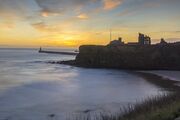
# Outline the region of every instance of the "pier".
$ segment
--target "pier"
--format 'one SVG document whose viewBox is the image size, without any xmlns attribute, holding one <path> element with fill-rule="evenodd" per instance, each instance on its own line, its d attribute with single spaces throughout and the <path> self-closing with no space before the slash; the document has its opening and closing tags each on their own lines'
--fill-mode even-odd
<svg viewBox="0 0 180 120">
<path fill-rule="evenodd" d="M 39 51 L 39 53 L 44 53 L 53 54 L 57 54 L 70 55 L 77 55 L 79 53 L 77 52 L 72 52 L 58 51 L 52 51 L 46 50 L 42 50 L 42 48 L 40 48 Z"/>
</svg>

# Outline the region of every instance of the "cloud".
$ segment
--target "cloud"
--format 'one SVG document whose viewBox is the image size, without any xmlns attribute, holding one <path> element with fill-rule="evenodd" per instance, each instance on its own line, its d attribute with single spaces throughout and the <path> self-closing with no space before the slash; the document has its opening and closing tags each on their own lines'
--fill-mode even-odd
<svg viewBox="0 0 180 120">
<path fill-rule="evenodd" d="M 84 20 L 89 18 L 89 14 L 92 14 L 92 13 L 94 10 L 98 10 L 100 12 L 94 12 L 93 14 L 98 14 L 104 10 L 110 10 L 119 6 L 120 5 L 122 0 L 0 0 L 0 18 L 11 20 L 13 21 L 14 20 L 18 19 L 30 21 L 33 20 L 28 18 L 34 18 L 32 19 L 36 21 L 39 19 L 43 19 L 40 17 L 46 17 L 62 15 L 72 15 L 69 17 L 75 16 L 80 19 L 82 19 Z M 82 14 L 82 13 L 86 13 L 87 14 Z M 75 15 L 79 14 L 78 15 L 78 16 Z"/>
<path fill-rule="evenodd" d="M 119 13 L 118 16 L 123 16 L 132 15 L 142 11 L 156 9 L 158 10 L 159 8 L 164 6 L 165 8 L 167 4 L 169 6 L 173 7 L 171 6 L 175 4 L 180 4 L 180 0 L 133 0 L 129 2 L 130 3 L 126 2 L 129 0 L 127 0 L 125 1 L 123 1 L 128 3 L 127 5 L 129 5 Z"/>
<path fill-rule="evenodd" d="M 129 6 L 131 7 L 126 8 L 117 15 L 120 16 L 124 16 L 136 14 L 137 12 L 142 11 L 145 9 L 157 7 L 160 5 L 151 1 L 145 2 L 144 1 L 145 0 L 143 0 L 141 1 L 140 1 L 132 3 L 130 3 L 135 5 L 133 6 Z"/>
<path fill-rule="evenodd" d="M 104 6 L 105 11 L 106 10 L 110 10 L 115 8 L 122 4 L 122 0 L 103 0 Z"/>
<path fill-rule="evenodd" d="M 6 22 L 1 22 L 0 24 L 0 28 L 7 29 L 11 29 L 15 27 L 15 23 L 14 23 L 10 21 L 4 21 Z"/>
<path fill-rule="evenodd" d="M 102 9 L 102 5 L 103 6 L 103 10 L 111 10 L 118 7 L 118 6 L 122 4 L 123 0 L 36 0 L 36 2 L 41 9 L 41 16 L 46 17 L 53 15 L 56 15 L 70 13 L 78 14 L 87 11 L 92 11 L 96 9 Z M 87 18 L 87 15 L 81 15 L 77 17 L 81 19 Z"/>
<path fill-rule="evenodd" d="M 31 20 L 38 19 L 38 14 L 37 14 L 39 10 L 39 8 L 34 0 L 0 0 L 0 21 L 1 27 L 7 29 L 11 29 L 15 27 L 18 21 L 19 22 L 30 22 Z M 33 7 L 30 7 L 31 6 Z"/>
<path fill-rule="evenodd" d="M 15 27 L 16 21 L 24 19 L 26 16 L 26 14 L 25 13 L 29 10 L 27 9 L 26 9 L 24 5 L 26 4 L 26 0 L 0 0 L 0 28 L 5 29 L 11 29 Z"/>
<path fill-rule="evenodd" d="M 74 11 L 78 11 L 87 5 L 89 4 L 87 3 L 93 3 L 97 1 L 98 0 L 36 0 L 37 3 L 41 9 L 43 14 L 43 16 L 47 16 L 49 15 L 62 13 L 70 11 L 70 12 Z"/>
<path fill-rule="evenodd" d="M 56 16 L 60 15 L 60 12 L 54 12 L 48 9 L 42 9 L 40 12 L 41 16 L 43 17 Z"/>
<path fill-rule="evenodd" d="M 66 21 L 57 23 L 48 24 L 48 22 L 43 22 L 45 21 L 38 22 L 31 24 L 32 27 L 37 30 L 41 32 L 53 34 L 56 33 L 62 33 L 62 32 L 67 30 L 68 27 L 69 29 L 74 21 L 73 19 L 73 21 L 67 20 Z M 77 18 L 73 18 L 76 20 L 77 20 Z"/>
<path fill-rule="evenodd" d="M 35 4 L 34 0 L 0 0 L 0 13 L 1 17 L 12 18 L 17 18 L 29 16 L 33 14 L 33 12 L 37 10 L 38 9 L 36 5 L 35 7 Z M 32 8 L 28 6 L 33 6 L 33 8 Z"/>
<path fill-rule="evenodd" d="M 85 20 L 89 18 L 89 16 L 87 14 L 83 13 L 81 14 L 80 14 L 76 17 L 83 20 Z"/>
<path fill-rule="evenodd" d="M 55 26 L 49 25 L 48 25 L 43 22 L 41 22 L 37 23 L 31 24 L 33 27 L 39 31 L 44 32 L 58 32 L 59 30 L 60 29 Z"/>
</svg>

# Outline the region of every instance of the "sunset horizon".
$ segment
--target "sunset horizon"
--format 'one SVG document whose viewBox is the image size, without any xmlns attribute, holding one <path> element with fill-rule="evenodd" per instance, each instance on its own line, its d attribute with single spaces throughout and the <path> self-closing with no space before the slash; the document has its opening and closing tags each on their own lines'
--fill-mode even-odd
<svg viewBox="0 0 180 120">
<path fill-rule="evenodd" d="M 112 30 L 112 39 L 116 39 L 121 36 L 125 42 L 133 42 L 137 41 L 139 31 L 148 35 L 152 38 L 152 43 L 156 43 L 160 41 L 161 38 L 163 38 L 168 42 L 175 42 L 180 40 L 180 23 L 179 21 L 180 17 L 179 13 L 180 9 L 179 7 L 180 1 L 178 0 L 150 0 L 152 1 L 144 0 L 85 0 L 50 0 L 52 1 L 45 0 L 0 0 L 0 46 L 17 47 L 37 47 L 41 46 L 60 47 L 78 47 L 84 44 L 92 44 L 105 45 L 110 42 L 109 35 L 110 30 Z"/>
<path fill-rule="evenodd" d="M 180 0 L 0 0 L 0 101 L 0 120 L 180 120 Z"/>
</svg>

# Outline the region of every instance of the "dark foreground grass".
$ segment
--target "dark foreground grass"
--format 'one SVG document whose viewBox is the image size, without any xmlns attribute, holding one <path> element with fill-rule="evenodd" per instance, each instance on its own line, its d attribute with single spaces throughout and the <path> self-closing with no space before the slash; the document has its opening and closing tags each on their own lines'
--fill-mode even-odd
<svg viewBox="0 0 180 120">
<path fill-rule="evenodd" d="M 180 117 L 180 95 L 178 92 L 174 92 L 174 93 L 167 94 L 165 95 L 161 95 L 154 97 L 149 98 L 141 102 L 134 105 L 130 105 L 125 107 L 122 107 L 119 112 L 119 113 L 114 114 L 108 113 L 100 113 L 94 114 L 89 113 L 85 115 L 74 116 L 73 120 L 173 120 L 178 117 Z"/>
<path fill-rule="evenodd" d="M 174 93 L 166 95 L 162 95 L 155 97 L 150 98 L 138 104 L 136 104 L 133 106 L 131 106 L 124 108 L 119 112 L 123 113 L 119 115 L 102 115 L 99 120 L 173 120 L 178 117 L 180 116 L 180 96 L 177 91 L 176 93 Z"/>
<path fill-rule="evenodd" d="M 102 113 L 95 115 L 97 114 L 89 114 L 86 116 L 77 117 L 73 120 L 173 120 L 178 117 L 180 117 L 180 87 L 176 86 L 175 84 L 179 83 L 178 82 L 163 78 L 163 77 L 149 73 L 135 72 L 133 74 L 140 76 L 144 78 L 148 81 L 158 86 L 167 90 L 169 90 L 169 93 L 167 94 L 157 96 L 153 97 L 150 97 L 143 101 L 134 105 L 130 105 L 126 107 L 121 108 L 119 112 L 119 114 L 108 114 Z"/>
</svg>

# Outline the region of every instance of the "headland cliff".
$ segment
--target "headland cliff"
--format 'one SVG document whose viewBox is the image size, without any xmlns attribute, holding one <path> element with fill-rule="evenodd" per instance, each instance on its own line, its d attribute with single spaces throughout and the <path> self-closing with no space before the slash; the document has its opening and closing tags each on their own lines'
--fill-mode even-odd
<svg viewBox="0 0 180 120">
<path fill-rule="evenodd" d="M 134 70 L 180 70 L 180 43 L 169 43 L 171 44 L 159 45 L 160 44 L 152 45 L 128 45 L 110 46 L 106 46 L 86 45 L 80 46 L 79 51 L 79 53 L 74 61 L 64 61 L 61 63 L 65 64 L 69 64 L 82 67 L 103 68 L 110 68 Z"/>
<path fill-rule="evenodd" d="M 139 33 L 138 42 L 132 42 L 125 44 L 119 36 L 118 40 L 114 40 L 110 42 L 107 46 L 93 45 L 86 45 L 80 46 L 79 51 L 79 53 L 74 61 L 64 61 L 60 63 L 66 64 L 77 65 L 75 66 L 85 67 L 106 68 L 110 68 L 134 70 L 180 70 L 180 42 L 172 43 L 167 43 L 162 37 L 160 43 L 155 44 L 151 45 L 151 38 L 148 36 L 141 33 Z"/>
</svg>

